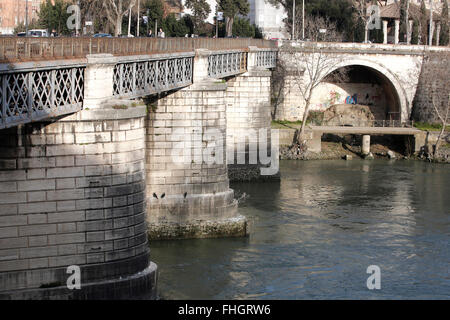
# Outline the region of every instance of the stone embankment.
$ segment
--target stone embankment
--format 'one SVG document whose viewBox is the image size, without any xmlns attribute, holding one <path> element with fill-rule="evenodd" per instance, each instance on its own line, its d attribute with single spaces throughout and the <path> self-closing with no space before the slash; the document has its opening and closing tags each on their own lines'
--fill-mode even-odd
<svg viewBox="0 0 450 320">
<path fill-rule="evenodd" d="M 361 142 L 360 141 L 361 137 L 356 135 L 347 135 L 343 136 L 333 135 L 324 135 L 321 144 L 321 152 L 314 152 L 307 150 L 303 150 L 297 146 L 292 147 L 292 140 L 295 130 L 282 129 L 280 132 L 280 160 L 331 160 L 346 159 L 348 160 L 362 158 Z M 450 163 L 450 134 L 446 133 L 441 141 L 441 145 L 436 156 L 432 159 L 431 155 L 432 145 L 436 143 L 438 132 L 428 132 L 427 148 L 422 148 L 422 152 L 409 157 L 407 142 L 403 137 L 383 136 L 374 137 L 370 149 L 374 159 L 410 159 L 430 161 L 442 163 Z"/>
</svg>

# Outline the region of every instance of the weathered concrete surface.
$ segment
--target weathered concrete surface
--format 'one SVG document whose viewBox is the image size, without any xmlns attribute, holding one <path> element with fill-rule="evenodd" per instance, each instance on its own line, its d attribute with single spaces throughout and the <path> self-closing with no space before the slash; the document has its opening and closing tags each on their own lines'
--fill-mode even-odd
<svg viewBox="0 0 450 320">
<path fill-rule="evenodd" d="M 111 108 L 98 114 L 93 110 L 86 110 L 54 122 L 42 122 L 0 131 L 0 162 L 2 166 L 0 173 L 0 297 L 4 299 L 15 298 L 64 299 L 87 298 L 123 298 L 130 294 L 128 298 L 144 292 L 148 295 L 155 296 L 156 282 L 156 266 L 150 264 L 145 221 L 144 126 L 145 106 L 135 106 L 133 111 Z M 64 287 L 69 276 L 65 271 L 69 265 L 78 265 L 81 269 L 81 279 L 82 289 L 71 291 Z"/>
<path fill-rule="evenodd" d="M 236 216 L 238 217 L 222 220 L 218 219 L 210 220 L 192 220 L 187 223 L 167 223 L 156 226 L 157 225 L 149 225 L 149 233 L 152 240 L 179 239 L 191 239 L 232 237 L 244 237 L 248 235 L 247 230 L 247 221 L 245 217 L 241 216 Z"/>
<path fill-rule="evenodd" d="M 413 128 L 384 127 L 355 127 L 333 126 L 309 126 L 307 129 L 316 132 L 328 133 L 341 134 L 353 134 L 384 135 L 413 135 L 422 133 L 423 131 Z"/>
<path fill-rule="evenodd" d="M 362 138 L 362 155 L 369 155 L 370 153 L 370 135 L 363 135 Z"/>
</svg>

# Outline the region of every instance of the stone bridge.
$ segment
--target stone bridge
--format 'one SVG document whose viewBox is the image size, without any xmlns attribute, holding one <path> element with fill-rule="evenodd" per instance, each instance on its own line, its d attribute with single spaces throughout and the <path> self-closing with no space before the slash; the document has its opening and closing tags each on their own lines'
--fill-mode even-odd
<svg viewBox="0 0 450 320">
<path fill-rule="evenodd" d="M 238 39 L 56 39 L 0 38 L 0 298 L 111 298 L 147 296 L 154 297 L 156 290 L 156 265 L 150 262 L 148 239 L 232 236 L 246 236 L 246 219 L 239 215 L 233 190 L 228 185 L 227 150 L 234 154 L 238 129 L 270 129 L 270 70 L 276 66 L 277 50 L 276 43 L 262 40 Z M 81 267 L 81 290 L 69 290 L 66 286 L 67 268 L 72 265 Z M 256 163 L 253 171 L 259 176 L 259 167 Z M 246 153 L 246 149 L 236 149 L 236 153 Z M 240 170 L 247 174 L 248 166 Z"/>
<path fill-rule="evenodd" d="M 278 48 L 274 42 L 244 39 L 46 39 L 0 38 L 0 298 L 129 298 L 155 295 L 157 267 L 150 260 L 148 239 L 235 236 L 246 236 L 246 218 L 239 215 L 233 190 L 229 187 L 230 177 L 255 178 L 279 155 L 270 147 L 277 144 L 277 135 L 268 134 L 271 122 L 271 71 L 277 64 Z M 358 65 L 370 71 L 380 87 L 386 87 L 390 112 L 405 120 L 409 116 L 414 89 L 417 84 L 422 56 L 422 48 L 378 47 L 348 44 L 333 44 L 326 50 L 337 51 L 345 58 L 339 67 Z M 279 116 L 298 120 L 300 100 L 294 91 L 287 91 L 284 103 L 277 111 Z M 68 266 L 80 266 L 82 290 L 69 290 L 66 285 Z M 259 142 L 257 151 L 253 149 L 254 142 Z"/>
<path fill-rule="evenodd" d="M 309 62 L 304 55 L 322 55 L 330 66 L 322 68 L 323 72 L 320 76 L 323 81 L 313 92 L 311 110 L 323 111 L 334 104 L 343 104 L 354 98 L 356 103 L 370 106 L 376 120 L 397 120 L 403 122 L 408 121 L 411 117 L 414 102 L 417 97 L 418 88 L 426 58 L 429 54 L 436 56 L 442 53 L 448 56 L 450 52 L 449 48 L 438 47 L 350 43 L 303 43 L 288 43 L 280 49 L 280 60 L 284 61 L 287 71 L 284 82 L 285 83 L 281 99 L 276 111 L 276 118 L 280 120 L 296 121 L 302 119 L 305 105 L 297 87 L 296 76 L 292 73 L 292 69 L 307 68 L 301 65 Z M 345 68 L 348 73 L 348 79 L 342 82 L 336 82 L 332 77 L 334 72 Z M 302 59 L 295 59 L 296 51 L 298 55 L 303 55 Z M 443 67 L 448 74 L 448 62 Z"/>
</svg>

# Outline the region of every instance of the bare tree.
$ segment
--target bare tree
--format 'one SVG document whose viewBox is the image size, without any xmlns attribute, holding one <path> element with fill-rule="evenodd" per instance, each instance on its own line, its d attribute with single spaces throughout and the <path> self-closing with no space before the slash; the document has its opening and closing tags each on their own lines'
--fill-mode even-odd
<svg viewBox="0 0 450 320">
<path fill-rule="evenodd" d="M 410 2 L 409 0 L 405 0 L 405 24 L 406 30 L 407 44 L 410 45 L 411 39 L 412 30 L 410 30 L 409 19 Z"/>
<path fill-rule="evenodd" d="M 305 38 L 312 41 L 329 42 L 344 42 L 344 34 L 338 31 L 337 24 L 328 18 L 318 16 L 316 17 L 307 17 L 305 20 Z M 296 23 L 296 29 L 301 30 L 302 19 L 297 19 L 298 23 Z"/>
<path fill-rule="evenodd" d="M 372 7 L 373 1 L 371 0 L 350 0 L 352 1 L 352 5 L 356 12 L 358 18 L 362 20 L 364 22 L 365 34 L 365 43 L 369 42 L 368 41 L 369 31 L 369 26 L 371 22 L 371 19 L 370 12 L 367 12 L 371 5 Z"/>
<path fill-rule="evenodd" d="M 441 130 L 438 136 L 433 152 L 433 157 L 436 157 L 439 148 L 440 142 L 444 133 L 445 132 L 449 117 L 450 107 L 450 94 L 448 95 L 447 104 L 447 108 L 439 111 L 438 104 L 436 101 L 436 96 L 437 95 L 433 94 L 432 101 L 433 108 L 435 113 L 441 122 L 442 126 Z M 433 92 L 435 92 L 436 82 L 433 85 Z"/>
<path fill-rule="evenodd" d="M 109 22 L 114 26 L 114 31 L 116 37 L 122 34 L 122 22 L 123 18 L 130 10 L 136 3 L 136 0 L 93 0 L 95 1 L 99 1 L 103 4 L 102 6 L 105 11 L 105 14 Z"/>
<path fill-rule="evenodd" d="M 296 132 L 295 140 L 299 145 L 304 145 L 304 135 L 306 124 L 309 114 L 312 96 L 314 89 L 318 87 L 324 78 L 332 73 L 337 82 L 344 80 L 346 74 L 344 69 L 338 68 L 342 60 L 337 54 L 330 52 L 326 52 L 326 46 L 319 43 L 303 43 L 297 46 L 295 41 L 283 48 L 284 54 L 288 68 L 288 72 L 296 85 L 296 88 L 305 102 L 305 106 L 301 130 Z M 317 39 L 321 30 L 334 30 L 330 33 L 330 37 L 334 34 L 338 35 L 335 25 L 321 18 L 314 18 L 307 23 L 318 32 L 311 37 Z"/>
<path fill-rule="evenodd" d="M 97 0 L 91 1 L 93 0 L 80 0 L 81 17 L 85 19 L 85 21 L 95 21 L 101 25 L 103 32 L 107 32 L 111 27 L 110 23 L 104 18 L 106 18 L 103 11 L 103 2 Z M 84 23 L 81 24 L 84 25 Z"/>
</svg>

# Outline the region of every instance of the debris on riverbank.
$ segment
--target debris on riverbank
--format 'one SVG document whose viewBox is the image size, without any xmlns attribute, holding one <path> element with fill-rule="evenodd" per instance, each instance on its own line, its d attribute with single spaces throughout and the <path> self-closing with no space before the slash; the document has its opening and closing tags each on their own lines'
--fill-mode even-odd
<svg viewBox="0 0 450 320">
<path fill-rule="evenodd" d="M 362 151 L 360 146 L 348 143 L 350 141 L 322 141 L 321 153 L 316 153 L 308 151 L 303 151 L 291 146 L 280 146 L 280 160 L 335 160 L 344 159 L 348 160 L 355 159 L 362 159 L 361 151 Z M 392 151 L 389 146 L 378 144 L 371 145 L 371 152 L 375 160 L 376 159 L 389 159 L 388 153 L 390 153 L 397 159 L 401 159 L 405 157 L 400 152 Z"/>
<path fill-rule="evenodd" d="M 288 142 L 292 141 L 292 137 L 295 130 L 291 129 L 292 133 L 286 130 L 282 134 L 281 138 L 280 155 L 280 160 L 335 160 L 344 159 L 348 160 L 353 159 L 386 159 L 393 160 L 410 159 L 441 163 L 450 163 L 450 133 L 445 136 L 436 156 L 432 157 L 429 150 L 424 150 L 420 153 L 415 155 L 411 155 L 413 145 L 403 136 L 394 136 L 390 135 L 378 136 L 372 136 L 372 143 L 370 147 L 372 157 L 363 157 L 361 147 L 362 143 L 360 135 L 341 135 L 327 134 L 323 135 L 321 145 L 321 152 L 317 153 L 306 150 L 302 150 L 297 146 L 293 146 Z M 436 133 L 429 132 L 428 141 L 429 149 L 431 150 Z"/>
<path fill-rule="evenodd" d="M 319 153 L 315 153 L 307 151 L 301 152 L 289 146 L 284 146 L 280 147 L 280 160 L 337 160 L 342 159 L 347 160 L 362 159 L 361 152 L 361 148 L 358 146 L 352 146 L 347 144 L 335 142 L 322 142 L 322 151 Z M 375 159 L 409 159 L 427 161 L 439 163 L 450 163 L 450 145 L 442 146 L 438 151 L 438 153 L 434 159 L 432 159 L 423 154 L 417 156 L 409 157 L 401 153 L 390 150 L 388 147 L 380 144 L 371 145 L 371 152 Z"/>
</svg>

